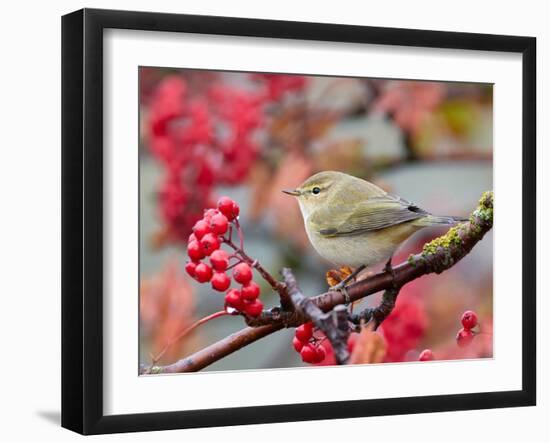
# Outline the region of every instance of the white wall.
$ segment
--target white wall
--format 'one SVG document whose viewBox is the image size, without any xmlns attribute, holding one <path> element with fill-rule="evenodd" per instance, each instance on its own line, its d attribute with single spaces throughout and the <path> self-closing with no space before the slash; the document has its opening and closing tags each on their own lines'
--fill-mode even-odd
<svg viewBox="0 0 550 443">
<path fill-rule="evenodd" d="M 0 89 L 0 144 L 2 151 L 0 166 L 1 223 L 0 264 L 2 279 L 0 287 L 0 332 L 1 342 L 0 397 L 2 424 L 0 433 L 6 441 L 32 441 L 32 437 L 47 441 L 68 441 L 81 438 L 57 425 L 60 403 L 60 38 L 60 15 L 84 6 L 105 8 L 151 10 L 173 12 L 297 20 L 536 36 L 538 40 L 538 91 L 539 153 L 546 130 L 542 123 L 550 121 L 550 110 L 543 113 L 542 102 L 548 105 L 550 96 L 542 80 L 550 75 L 550 36 L 544 2 L 525 0 L 506 7 L 500 2 L 463 1 L 458 2 L 430 1 L 347 1 L 329 2 L 204 0 L 193 2 L 126 0 L 91 1 L 5 2 L 2 7 Z M 550 327 L 539 322 L 539 406 L 532 408 L 433 414 L 211 429 L 100 437 L 96 440 L 120 439 L 130 441 L 185 441 L 216 439 L 225 443 L 257 440 L 263 442 L 315 437 L 316 441 L 338 441 L 342 440 L 452 442 L 522 440 L 532 436 L 549 434 L 550 388 L 544 374 L 548 374 Z M 539 210 L 539 221 L 550 216 L 547 197 L 545 207 Z M 550 303 L 539 296 L 539 313 L 548 310 Z M 539 238 L 540 249 L 548 246 L 548 233 Z M 25 359 L 29 348 L 35 349 L 32 361 Z M 539 185 L 540 192 L 548 191 L 548 180 Z M 538 293 L 549 292 L 547 280 Z M 538 269 L 548 269 L 547 259 Z M 544 441 L 542 435 L 533 441 Z M 539 172 L 544 159 L 539 159 Z"/>
</svg>

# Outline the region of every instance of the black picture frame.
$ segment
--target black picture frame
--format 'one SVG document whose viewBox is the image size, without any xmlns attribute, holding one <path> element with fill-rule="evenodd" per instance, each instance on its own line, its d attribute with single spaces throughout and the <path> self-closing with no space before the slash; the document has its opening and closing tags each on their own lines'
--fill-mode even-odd
<svg viewBox="0 0 550 443">
<path fill-rule="evenodd" d="M 536 86 L 536 38 L 527 37 L 432 31 L 220 17 L 86 9 L 63 16 L 62 21 L 62 426 L 83 434 L 93 434 L 324 419 L 524 406 L 535 405 L 536 399 Z M 120 415 L 103 415 L 103 154 L 103 31 L 109 28 L 308 40 L 509 52 L 522 54 L 523 74 L 522 144 L 523 172 L 523 255 L 522 272 L 523 290 L 521 302 L 522 328 L 522 390 L 512 391 L 299 404 Z"/>
</svg>

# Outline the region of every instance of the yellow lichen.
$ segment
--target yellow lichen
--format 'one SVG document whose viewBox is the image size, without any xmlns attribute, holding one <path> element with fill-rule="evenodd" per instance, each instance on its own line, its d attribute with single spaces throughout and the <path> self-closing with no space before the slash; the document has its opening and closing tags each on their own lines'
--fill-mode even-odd
<svg viewBox="0 0 550 443">
<path fill-rule="evenodd" d="M 470 218 L 470 223 L 475 224 L 481 222 L 485 224 L 493 224 L 493 202 L 494 196 L 493 191 L 486 191 L 482 196 L 479 201 L 478 207 L 472 214 Z"/>
<path fill-rule="evenodd" d="M 448 252 L 450 247 L 461 247 L 463 240 L 460 234 L 464 234 L 468 230 L 470 234 L 477 235 L 481 232 L 481 228 L 480 224 L 492 224 L 493 220 L 493 191 L 485 191 L 481 197 L 477 208 L 472 214 L 470 218 L 470 225 L 460 224 L 452 228 L 444 235 L 435 239 L 424 245 L 422 255 L 431 255 L 435 254 L 441 249 Z"/>
<path fill-rule="evenodd" d="M 462 225 L 457 226 L 452 228 L 444 235 L 435 239 L 428 243 L 424 245 L 422 253 L 425 255 L 431 255 L 436 254 L 439 248 L 449 249 L 449 247 L 453 246 L 457 247 L 462 245 L 462 239 L 459 234 L 459 230 Z"/>
<path fill-rule="evenodd" d="M 479 204 L 480 208 L 485 209 L 493 209 L 493 205 L 494 195 L 493 191 L 487 191 L 482 194 L 482 195 L 479 201 Z"/>
</svg>

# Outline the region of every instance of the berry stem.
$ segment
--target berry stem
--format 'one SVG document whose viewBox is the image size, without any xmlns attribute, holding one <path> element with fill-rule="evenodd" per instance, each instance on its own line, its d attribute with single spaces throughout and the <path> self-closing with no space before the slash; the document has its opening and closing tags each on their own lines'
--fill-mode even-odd
<svg viewBox="0 0 550 443">
<path fill-rule="evenodd" d="M 224 310 L 221 310 L 200 319 L 183 330 L 166 345 L 163 349 L 157 356 L 152 359 L 151 367 L 155 365 L 160 360 L 167 350 L 186 335 L 199 326 L 209 321 L 217 318 L 222 316 L 231 315 Z"/>
<path fill-rule="evenodd" d="M 235 220 L 235 226 L 236 226 L 239 238 L 240 246 L 240 250 L 244 252 L 244 239 L 242 231 L 238 218 L 236 219 Z"/>
<path fill-rule="evenodd" d="M 239 257 L 235 256 L 234 258 L 238 258 L 238 261 L 230 265 L 226 268 L 226 271 L 228 271 L 232 269 L 244 261 Z"/>
<path fill-rule="evenodd" d="M 227 237 L 226 239 L 224 236 L 224 241 L 226 242 L 230 242 L 232 238 L 233 225 L 230 223 L 228 228 Z"/>
<path fill-rule="evenodd" d="M 231 240 L 227 240 L 226 244 L 235 250 L 236 254 L 245 262 L 257 270 L 262 277 L 269 283 L 273 290 L 277 292 L 281 298 L 281 302 L 283 302 L 283 299 L 288 298 L 288 294 L 285 285 L 281 282 L 276 279 L 260 264 L 258 260 L 253 259 L 246 254 L 243 249 L 234 244 Z"/>
</svg>

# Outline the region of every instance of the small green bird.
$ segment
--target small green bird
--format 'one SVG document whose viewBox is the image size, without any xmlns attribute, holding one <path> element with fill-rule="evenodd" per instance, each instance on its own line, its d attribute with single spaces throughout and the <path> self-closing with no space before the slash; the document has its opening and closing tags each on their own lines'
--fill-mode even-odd
<svg viewBox="0 0 550 443">
<path fill-rule="evenodd" d="M 391 266 L 391 259 L 398 246 L 415 232 L 422 228 L 439 225 L 451 225 L 467 219 L 447 216 L 435 216 L 398 196 L 386 192 L 377 186 L 365 180 L 344 173 L 332 171 L 324 171 L 311 176 L 299 188 L 292 190 L 282 190 L 287 194 L 295 196 L 298 200 L 308 237 L 315 249 L 322 257 L 338 266 L 349 266 L 355 269 L 353 273 L 339 284 L 331 289 L 341 289 L 353 278 L 366 267 L 387 261 L 386 267 Z"/>
</svg>

